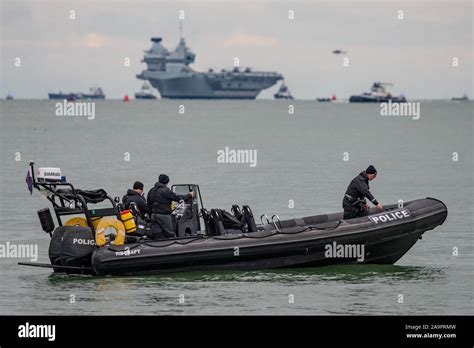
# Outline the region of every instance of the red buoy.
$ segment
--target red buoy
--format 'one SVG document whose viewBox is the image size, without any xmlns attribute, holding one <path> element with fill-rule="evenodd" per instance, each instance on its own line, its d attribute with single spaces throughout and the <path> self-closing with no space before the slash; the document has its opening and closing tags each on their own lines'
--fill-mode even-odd
<svg viewBox="0 0 474 348">
<path fill-rule="evenodd" d="M 123 99 L 124 102 L 128 102 L 129 100 L 129 98 L 127 94 L 126 94 Z"/>
</svg>

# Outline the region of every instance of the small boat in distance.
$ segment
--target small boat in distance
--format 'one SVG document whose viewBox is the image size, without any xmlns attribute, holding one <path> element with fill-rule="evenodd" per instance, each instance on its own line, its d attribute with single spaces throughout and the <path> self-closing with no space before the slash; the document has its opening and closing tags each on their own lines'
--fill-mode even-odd
<svg viewBox="0 0 474 348">
<path fill-rule="evenodd" d="M 105 99 L 105 95 L 103 91 L 100 87 L 98 88 L 94 88 L 94 87 L 89 89 L 89 93 L 62 93 L 61 91 L 58 93 L 48 93 L 49 99 L 59 99 L 63 100 L 64 99 L 68 100 L 89 99 Z"/>
<path fill-rule="evenodd" d="M 336 101 L 336 96 L 334 93 L 331 98 L 317 98 L 317 101 L 320 102 L 329 102 Z"/>
<path fill-rule="evenodd" d="M 392 102 L 399 102 L 401 103 L 406 102 L 406 98 L 402 95 L 398 96 L 393 96 L 386 91 L 385 87 L 393 85 L 390 83 L 374 82 L 371 88 L 371 92 L 365 92 L 358 95 L 354 95 L 350 97 L 349 102 L 354 103 L 379 103 L 391 101 Z"/>
<path fill-rule="evenodd" d="M 82 94 L 82 99 L 105 99 L 105 95 L 103 91 L 100 87 L 96 88 L 95 89 L 94 87 L 89 89 L 89 93 L 85 94 Z"/>
<path fill-rule="evenodd" d="M 151 85 L 146 81 L 143 84 L 140 92 L 135 93 L 135 99 L 157 99 L 157 95 L 153 94 Z"/>
<path fill-rule="evenodd" d="M 468 101 L 469 99 L 467 94 L 466 93 L 461 97 L 454 97 L 453 96 L 452 101 Z"/>
<path fill-rule="evenodd" d="M 290 92 L 288 88 L 283 81 L 278 91 L 274 96 L 275 99 L 288 99 L 292 100 L 294 99 Z"/>
<path fill-rule="evenodd" d="M 78 99 L 78 96 L 76 94 L 72 94 L 72 93 L 66 96 L 68 97 L 64 98 L 68 101 L 74 101 Z"/>
<path fill-rule="evenodd" d="M 6 100 L 13 100 L 14 99 L 13 95 L 9 94 L 6 96 Z"/>
<path fill-rule="evenodd" d="M 55 99 L 53 100 L 59 99 L 63 100 L 65 99 L 69 101 L 76 100 L 80 94 L 78 93 L 64 93 L 61 91 L 58 93 L 48 93 L 49 100 L 50 99 Z"/>
</svg>

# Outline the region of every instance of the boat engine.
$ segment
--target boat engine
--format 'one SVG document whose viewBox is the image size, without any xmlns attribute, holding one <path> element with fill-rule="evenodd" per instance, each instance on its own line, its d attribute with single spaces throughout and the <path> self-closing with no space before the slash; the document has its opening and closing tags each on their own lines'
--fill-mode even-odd
<svg viewBox="0 0 474 348">
<path fill-rule="evenodd" d="M 49 251 L 49 257 L 52 265 L 73 267 L 77 267 L 77 269 L 73 268 L 59 269 L 61 268 L 54 268 L 55 272 L 60 272 L 64 271 L 69 274 L 87 274 L 91 272 L 80 268 L 91 268 L 91 257 L 94 250 L 96 249 L 95 240 L 89 227 L 75 226 L 60 226 L 55 229 L 50 242 Z"/>
</svg>

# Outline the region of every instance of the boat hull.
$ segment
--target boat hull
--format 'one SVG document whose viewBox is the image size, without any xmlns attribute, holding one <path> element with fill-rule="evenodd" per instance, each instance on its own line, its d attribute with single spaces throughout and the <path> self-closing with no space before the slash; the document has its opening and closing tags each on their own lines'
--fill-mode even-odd
<svg viewBox="0 0 474 348">
<path fill-rule="evenodd" d="M 150 94 L 135 94 L 135 99 L 152 100 L 154 100 L 158 98 L 154 95 Z"/>
<path fill-rule="evenodd" d="M 426 199 L 408 202 L 404 208 L 389 206 L 387 212 L 377 214 L 374 210 L 370 216 L 348 220 L 341 220 L 342 213 L 324 215 L 281 221 L 280 232 L 270 225 L 264 225 L 262 231 L 245 234 L 232 234 L 216 237 L 175 240 L 151 241 L 121 246 L 108 246 L 95 250 L 92 256 L 92 263 L 95 273 L 99 275 L 118 274 L 160 273 L 169 272 L 219 270 L 250 270 L 292 267 L 314 267 L 338 264 L 363 263 L 367 264 L 392 264 L 398 261 L 416 242 L 426 232 L 443 223 L 447 216 L 447 208 L 442 202 L 435 199 Z M 359 247 L 363 252 L 356 257 L 352 255 L 328 255 L 328 251 L 331 247 L 335 248 L 339 245 Z M 386 217 L 384 222 L 376 221 L 381 214 Z M 305 230 L 309 225 L 313 228 Z"/>
<path fill-rule="evenodd" d="M 71 93 L 67 94 L 61 93 L 48 93 L 48 95 L 49 99 L 56 100 L 65 100 L 63 99 L 70 100 L 93 99 L 105 99 L 105 95 L 91 95 L 85 94 Z"/>
<path fill-rule="evenodd" d="M 393 103 L 403 103 L 407 101 L 406 98 L 402 97 L 378 97 L 362 95 L 355 95 L 350 97 L 349 102 L 354 103 L 386 103 L 390 101 Z"/>
<path fill-rule="evenodd" d="M 79 97 L 79 95 L 74 93 L 67 94 L 59 93 L 48 93 L 48 95 L 49 99 L 58 100 L 56 99 L 62 100 L 67 99 L 65 100 L 74 99 L 78 99 Z"/>
<path fill-rule="evenodd" d="M 294 98 L 290 95 L 274 94 L 274 98 L 276 99 L 280 99 L 293 100 Z"/>
<path fill-rule="evenodd" d="M 101 99 L 99 100 L 105 99 L 105 95 L 82 95 L 82 98 L 78 98 L 81 99 Z"/>
</svg>

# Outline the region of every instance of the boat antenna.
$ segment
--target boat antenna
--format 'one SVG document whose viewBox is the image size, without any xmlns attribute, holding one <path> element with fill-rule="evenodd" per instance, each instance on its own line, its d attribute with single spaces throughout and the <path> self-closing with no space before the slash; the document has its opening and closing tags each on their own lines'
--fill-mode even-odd
<svg viewBox="0 0 474 348">
<path fill-rule="evenodd" d="M 36 128 L 34 128 L 34 153 L 33 161 L 36 161 Z"/>
<path fill-rule="evenodd" d="M 43 163 L 46 163 L 46 138 L 47 128 L 44 128 L 44 132 L 43 147 Z"/>
<path fill-rule="evenodd" d="M 181 40 L 183 36 L 182 34 L 183 28 L 182 24 L 183 20 L 181 19 L 179 19 L 179 26 L 180 40 Z"/>
</svg>

